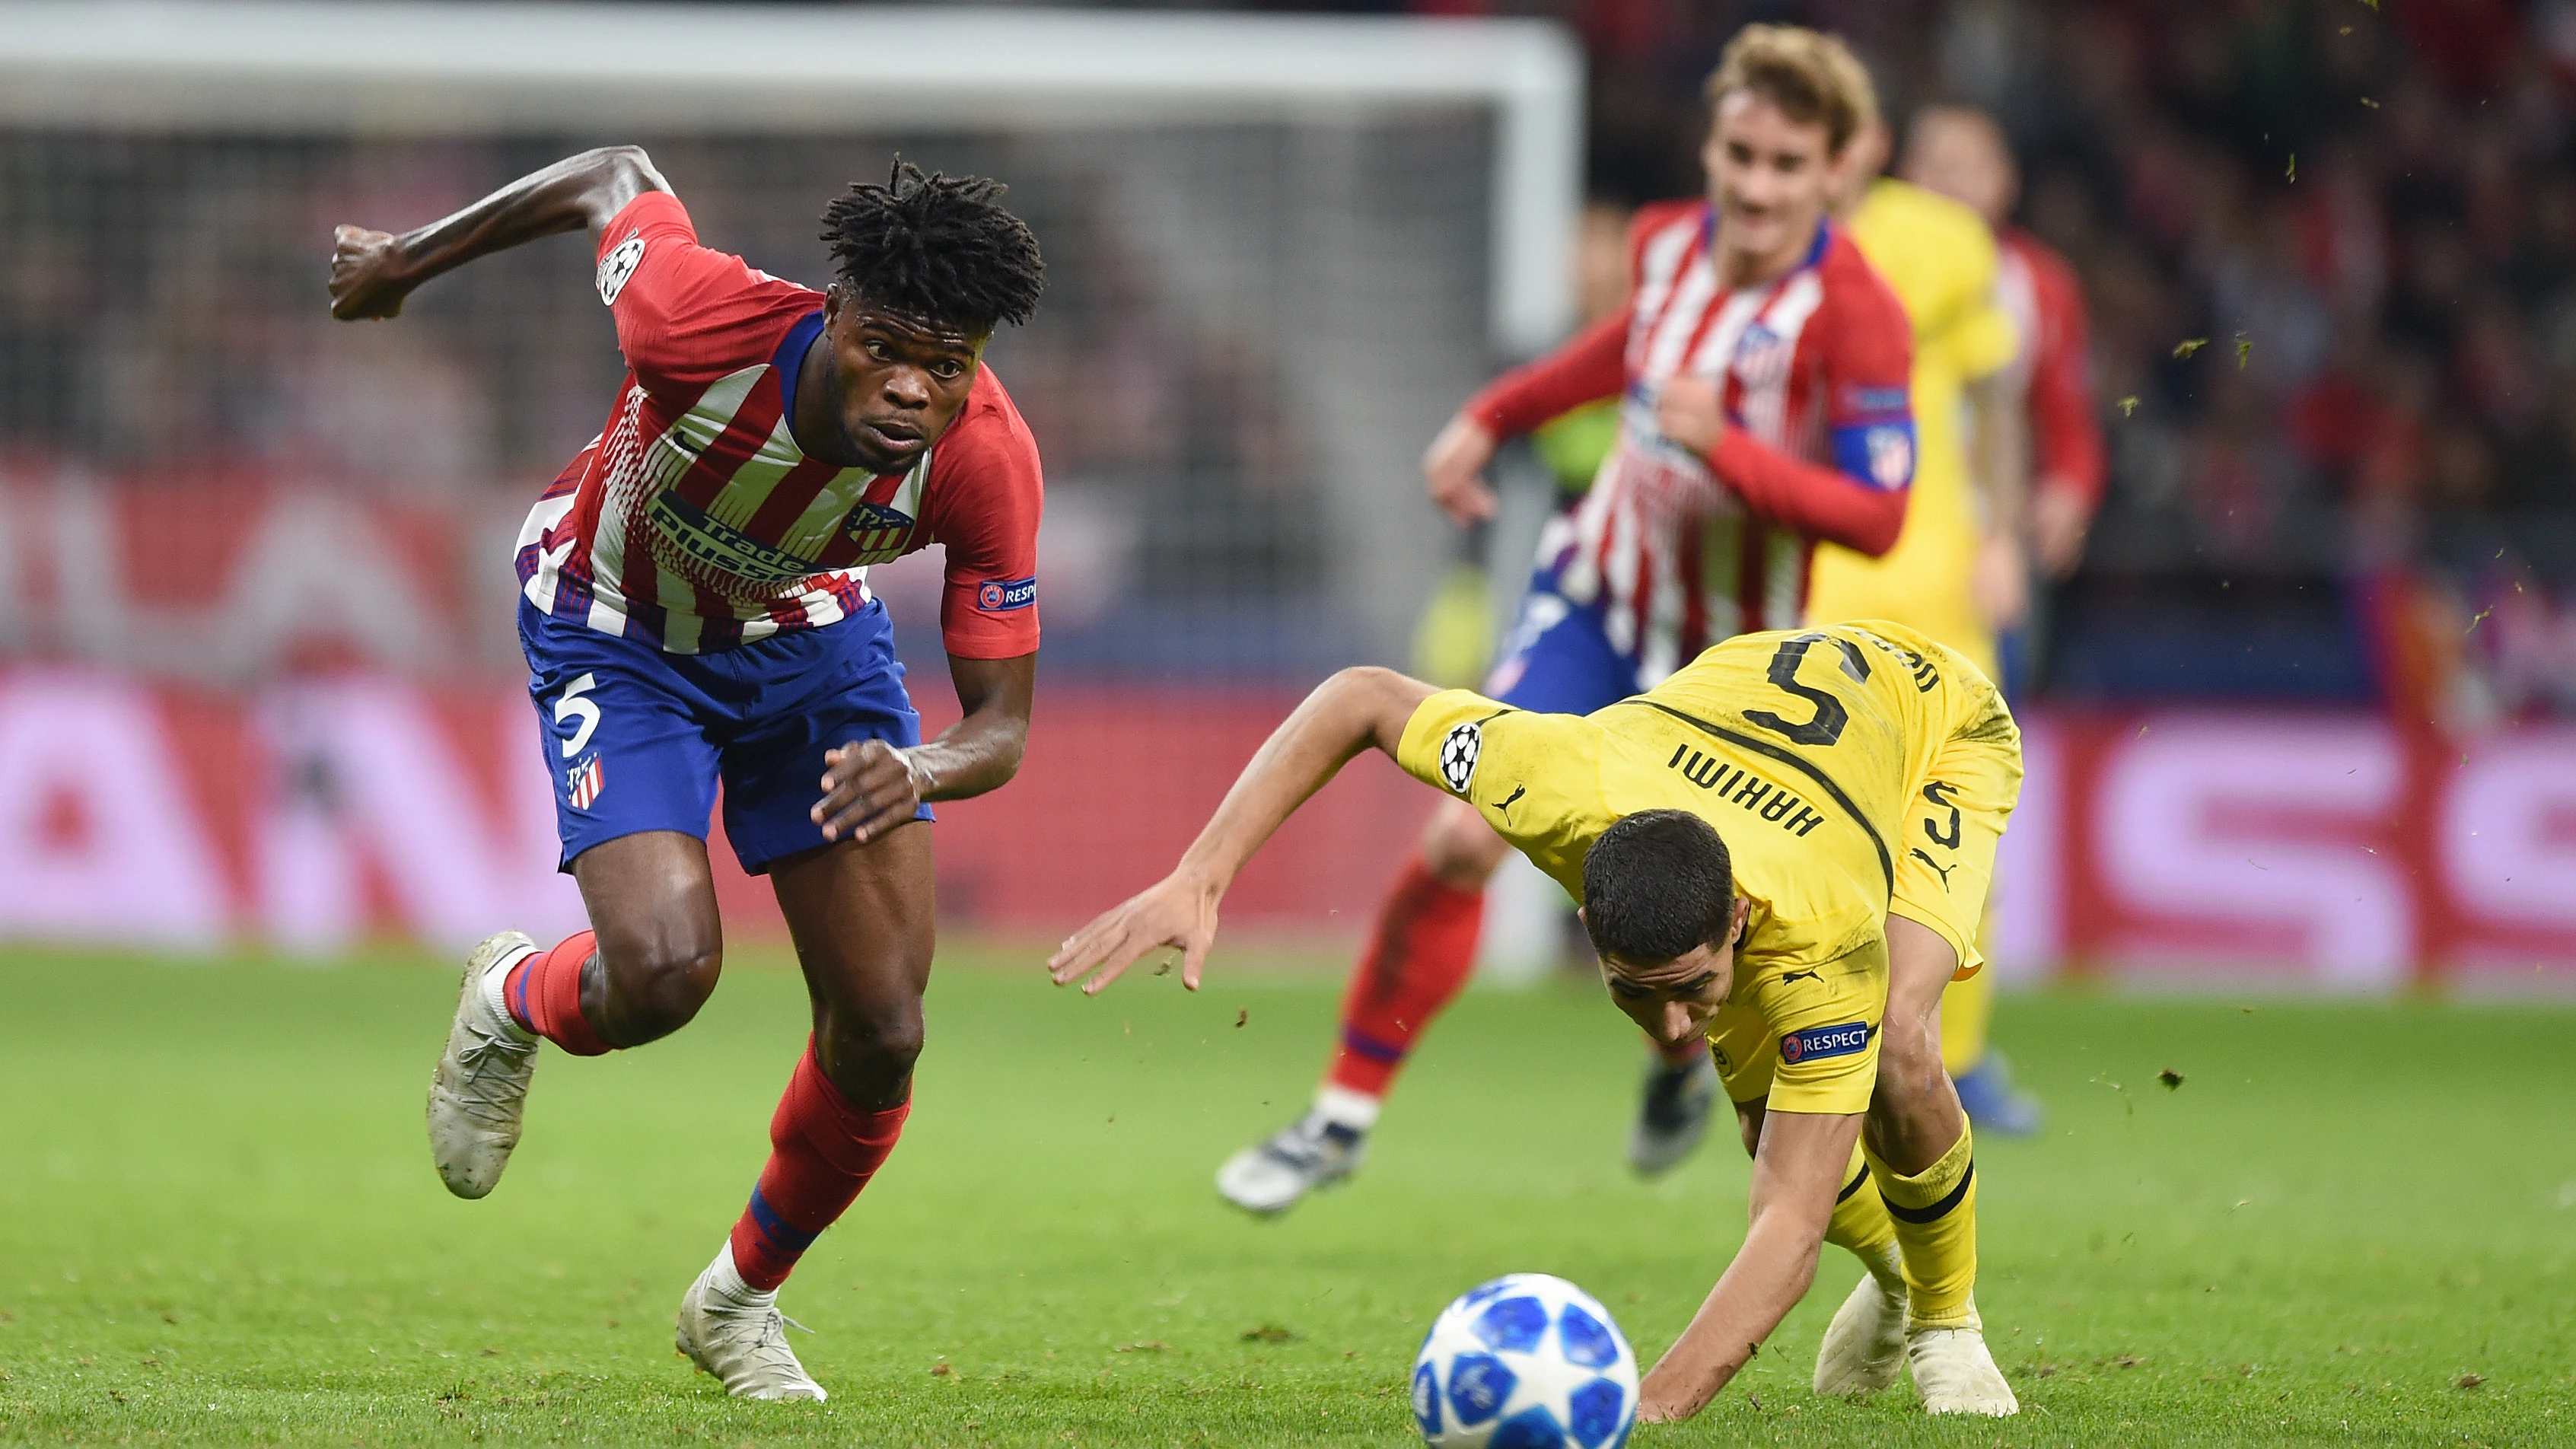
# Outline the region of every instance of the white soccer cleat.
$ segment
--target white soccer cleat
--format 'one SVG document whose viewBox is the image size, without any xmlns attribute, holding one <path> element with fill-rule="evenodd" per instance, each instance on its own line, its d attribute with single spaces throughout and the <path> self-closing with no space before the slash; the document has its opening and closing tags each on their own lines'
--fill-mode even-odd
<svg viewBox="0 0 2576 1449">
<path fill-rule="evenodd" d="M 1339 1184 L 1358 1168 L 1365 1156 L 1365 1135 L 1352 1127 L 1325 1119 L 1320 1113 L 1312 1112 L 1263 1142 L 1234 1154 L 1219 1170 L 1215 1182 L 1222 1197 L 1246 1211 L 1266 1216 L 1285 1212 L 1310 1191 Z"/>
<path fill-rule="evenodd" d="M 427 1105 L 427 1127 L 436 1168 L 447 1189 L 459 1197 L 476 1200 L 492 1191 L 521 1135 L 524 1103 L 540 1041 L 511 1020 L 502 1002 L 502 987 L 510 968 L 537 949 L 526 934 L 511 929 L 486 938 L 469 955 L 447 1045 L 435 1071 Z"/>
<path fill-rule="evenodd" d="M 1905 1329 L 1907 1293 L 1901 1281 L 1891 1286 L 1866 1272 L 1832 1319 L 1821 1344 L 1812 1382 L 1817 1395 L 1836 1397 L 1878 1393 L 1894 1384 L 1905 1364 L 1907 1344 Z"/>
<path fill-rule="evenodd" d="M 807 1373 L 783 1336 L 788 1322 L 776 1308 L 776 1293 L 749 1289 L 735 1268 L 729 1242 L 684 1295 L 675 1328 L 675 1347 L 701 1370 L 716 1377 L 731 1396 L 759 1401 L 824 1401 L 828 1394 Z"/>
<path fill-rule="evenodd" d="M 1976 1327 L 1915 1328 L 1906 1333 L 1905 1350 L 1926 1414 L 1967 1414 L 1997 1417 L 2017 1415 L 2019 1404 Z"/>
</svg>

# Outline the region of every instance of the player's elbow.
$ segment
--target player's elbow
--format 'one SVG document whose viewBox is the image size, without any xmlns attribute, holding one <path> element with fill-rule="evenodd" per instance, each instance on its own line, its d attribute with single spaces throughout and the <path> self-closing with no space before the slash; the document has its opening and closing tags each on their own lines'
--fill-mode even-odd
<svg viewBox="0 0 2576 1449">
<path fill-rule="evenodd" d="M 1391 755 L 1396 754 L 1405 725 L 1418 705 L 1437 691 L 1431 686 L 1392 669 L 1379 666 L 1356 666 L 1340 670 L 1318 689 L 1316 697 L 1333 715 L 1345 719 L 1364 739 Z"/>
<path fill-rule="evenodd" d="M 667 192 L 671 189 L 642 146 L 618 145 L 593 149 L 572 159 L 568 166 L 577 178 L 578 205 L 593 228 L 602 227 L 634 199 L 653 191 Z"/>
<path fill-rule="evenodd" d="M 1328 680 L 1325 687 L 1341 694 L 1359 697 L 1372 697 L 1393 692 L 1405 684 L 1415 682 L 1397 671 L 1383 666 L 1364 665 L 1347 667 L 1339 671 Z"/>
<path fill-rule="evenodd" d="M 1778 1255 L 1791 1303 L 1802 1297 L 1810 1289 L 1819 1268 L 1821 1249 L 1827 1227 L 1827 1217 L 1801 1211 L 1791 1204 L 1773 1204 L 1755 1215 L 1746 1242 L 1763 1241 Z"/>
<path fill-rule="evenodd" d="M 1015 778 L 1026 754 L 1027 722 L 1021 719 L 1016 729 L 996 741 L 990 754 L 991 788 L 997 788 Z"/>
<path fill-rule="evenodd" d="M 1822 1238 L 1820 1230 L 1815 1236 L 1805 1239 L 1803 1250 L 1797 1253 L 1790 1266 L 1789 1278 L 1793 1300 L 1803 1299 L 1812 1286 L 1819 1269 Z"/>
<path fill-rule="evenodd" d="M 1880 557 L 1892 550 L 1902 533 L 1907 503 L 1907 492 L 1899 491 L 1882 495 L 1883 501 L 1854 522 L 1846 537 L 1838 541 L 1869 557 Z"/>
<path fill-rule="evenodd" d="M 997 710 L 977 713 L 970 730 L 946 739 L 952 748 L 962 746 L 966 761 L 964 768 L 936 781 L 936 789 L 925 798 L 958 799 L 987 794 L 1014 779 L 1025 757 L 1029 724 L 1026 711 Z"/>
<path fill-rule="evenodd" d="M 1402 684 L 1411 682 L 1397 671 L 1381 666 L 1351 666 L 1338 671 L 1318 690 L 1318 694 L 1330 699 L 1340 708 L 1372 717 L 1382 709 L 1382 702 L 1393 697 Z"/>
<path fill-rule="evenodd" d="M 1325 688 L 1332 688 L 1333 693 L 1374 703 L 1387 699 L 1405 699 L 1412 702 L 1432 697 L 1432 686 L 1383 665 L 1352 665 L 1323 683 Z"/>
<path fill-rule="evenodd" d="M 643 147 L 636 145 L 621 145 L 607 148 L 611 173 L 622 188 L 639 195 L 648 191 L 670 191 L 671 187 Z"/>
<path fill-rule="evenodd" d="M 590 168 L 603 177 L 642 180 L 648 177 L 653 183 L 660 184 L 661 178 L 645 148 L 631 143 L 596 148 L 584 157 Z"/>
</svg>

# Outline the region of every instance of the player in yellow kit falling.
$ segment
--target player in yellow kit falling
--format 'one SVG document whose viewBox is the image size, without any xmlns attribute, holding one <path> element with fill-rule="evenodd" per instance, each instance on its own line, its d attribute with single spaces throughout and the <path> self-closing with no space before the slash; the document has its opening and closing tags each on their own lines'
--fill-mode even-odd
<svg viewBox="0 0 2576 1449">
<path fill-rule="evenodd" d="M 1898 543 L 1876 559 L 1828 544 L 1819 547 L 1812 568 L 1808 620 L 1888 619 L 1909 625 L 1970 659 L 1990 678 L 2000 677 L 1995 636 L 2023 610 L 2025 566 L 2019 544 L 2025 431 L 2006 375 L 2021 346 L 2016 327 L 1997 294 L 1997 243 L 1982 217 L 1965 205 L 1924 187 L 1877 174 L 1889 151 L 1886 126 L 1876 121 L 1854 139 L 1853 186 L 1839 210 L 1855 243 L 1895 291 L 1914 328 L 1913 400 L 1918 432 L 1916 490 Z M 1942 1055 L 1971 1114 L 1982 1125 L 2016 1135 L 2037 1129 L 2037 1102 L 2011 1089 L 2003 1062 L 1987 1047 L 1992 1005 L 1991 975 L 1979 973 L 1953 983 L 1941 1006 Z"/>
<path fill-rule="evenodd" d="M 1915 631 L 1874 622 L 1728 639 L 1649 692 L 1584 716 L 1532 713 L 1374 668 L 1347 669 L 1322 685 L 1265 743 L 1171 876 L 1078 931 L 1048 964 L 1055 981 L 1101 990 L 1148 950 L 1180 947 L 1185 986 L 1197 988 L 1225 889 L 1262 841 L 1362 748 L 1377 747 L 1422 781 L 1458 796 L 1579 901 L 1614 1002 L 1663 1045 L 1706 1034 L 1754 1160 L 1750 1229 L 1733 1264 L 1642 1386 L 1645 1418 L 1685 1418 L 1707 1404 L 1812 1284 L 1820 1241 L 1841 1243 L 1872 1267 L 1827 1329 L 1814 1380 L 1824 1394 L 1884 1389 L 1909 1364 L 1928 1412 L 2010 1415 L 2018 1406 L 1985 1346 L 1973 1299 L 1976 1201 L 1971 1132 L 1940 1061 L 1932 1021 L 1943 983 L 1982 964 L 1974 940 L 1998 841 L 2020 788 L 2019 735 L 1995 685 L 1972 664 Z"/>
</svg>

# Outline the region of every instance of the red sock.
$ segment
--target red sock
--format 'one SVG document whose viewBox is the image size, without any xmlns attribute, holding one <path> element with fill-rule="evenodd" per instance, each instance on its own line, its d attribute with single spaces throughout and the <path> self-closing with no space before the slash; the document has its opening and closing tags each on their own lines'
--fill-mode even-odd
<svg viewBox="0 0 2576 1449">
<path fill-rule="evenodd" d="M 1483 892 L 1459 889 L 1440 880 L 1418 853 L 1410 858 L 1380 913 L 1375 934 L 1352 979 L 1344 1001 L 1340 1042 L 1327 1076 L 1328 1084 L 1373 1097 L 1382 1097 L 1422 1029 L 1459 993 L 1472 971 L 1481 925 Z"/>
<path fill-rule="evenodd" d="M 595 932 L 585 931 L 567 938 L 551 949 L 532 954 L 511 969 L 504 983 L 503 996 L 510 1015 L 524 1028 L 577 1056 L 605 1055 L 613 1047 L 601 1040 L 580 1013 L 580 979 L 588 961 L 596 954 Z"/>
<path fill-rule="evenodd" d="M 910 1102 L 877 1112 L 858 1108 L 825 1078 L 809 1043 L 771 1122 L 773 1151 L 730 1238 L 735 1266 L 746 1283 L 757 1291 L 775 1291 L 817 1236 L 845 1212 L 899 1140 Z"/>
</svg>

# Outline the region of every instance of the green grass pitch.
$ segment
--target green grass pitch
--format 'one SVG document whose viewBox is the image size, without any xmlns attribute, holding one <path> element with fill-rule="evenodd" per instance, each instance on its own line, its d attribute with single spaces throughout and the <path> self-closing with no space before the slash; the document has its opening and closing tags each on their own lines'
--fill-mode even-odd
<svg viewBox="0 0 2576 1449">
<path fill-rule="evenodd" d="M 1552 1270 L 1598 1293 L 1650 1360 L 1681 1326 L 1742 1234 L 1745 1164 L 1726 1142 L 1655 1185 L 1632 1181 L 1619 1159 L 1639 1054 L 1593 988 L 1472 994 L 1428 1040 L 1355 1183 L 1267 1224 L 1225 1210 L 1209 1186 L 1218 1159 L 1301 1106 L 1329 1028 L 1332 984 L 1227 971 L 1199 997 L 1146 977 L 1090 1002 L 1045 986 L 1030 961 L 954 946 L 942 963 L 910 1134 L 879 1183 L 808 1258 L 781 1305 L 815 1332 L 795 1342 L 833 1400 L 817 1407 L 732 1404 L 671 1351 L 674 1304 L 735 1216 L 765 1151 L 765 1120 L 803 1034 L 801 989 L 786 970 L 739 967 L 697 1024 L 663 1045 L 603 1061 L 543 1060 L 522 1150 L 493 1198 L 463 1204 L 439 1189 L 421 1139 L 421 1098 L 452 1000 L 452 969 L 402 957 L 327 969 L 8 953 L 0 974 L 0 1441 L 110 1443 L 1383 1444 L 1412 1442 L 1402 1385 L 1420 1333 L 1448 1297 L 1497 1272 Z M 1985 1322 L 2026 1408 L 2014 1421 L 1927 1422 L 1906 1386 L 1868 1403 L 1819 1402 L 1805 1387 L 1820 1330 L 1856 1271 L 1830 1249 L 1819 1285 L 1739 1381 L 1695 1424 L 1639 1431 L 1635 1444 L 2536 1444 L 2576 1442 L 2576 1020 L 2565 1007 L 2176 1002 L 2058 994 L 2006 1002 L 2002 1037 L 2053 1113 L 2042 1139 L 1981 1142 Z"/>
</svg>

